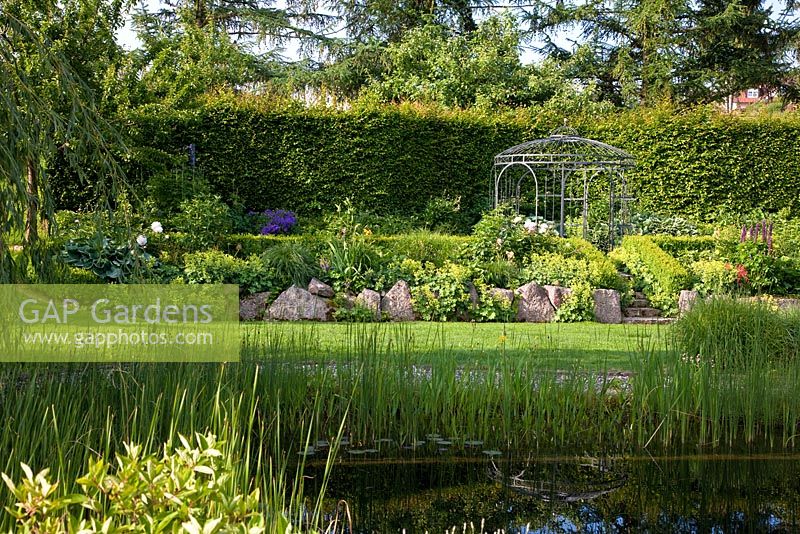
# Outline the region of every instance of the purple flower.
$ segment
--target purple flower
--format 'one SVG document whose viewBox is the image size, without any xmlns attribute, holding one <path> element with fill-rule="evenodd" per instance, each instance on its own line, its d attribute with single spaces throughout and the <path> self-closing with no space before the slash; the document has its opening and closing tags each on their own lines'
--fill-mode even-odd
<svg viewBox="0 0 800 534">
<path fill-rule="evenodd" d="M 266 210 L 257 216 L 263 219 L 264 222 L 260 232 L 263 235 L 269 235 L 288 234 L 297 223 L 297 217 L 292 211 L 280 210 Z"/>
</svg>

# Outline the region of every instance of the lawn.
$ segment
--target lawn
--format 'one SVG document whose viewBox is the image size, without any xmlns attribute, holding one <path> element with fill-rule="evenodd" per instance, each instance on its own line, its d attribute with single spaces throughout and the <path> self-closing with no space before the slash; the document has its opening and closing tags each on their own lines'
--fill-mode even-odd
<svg viewBox="0 0 800 534">
<path fill-rule="evenodd" d="M 409 323 L 349 324 L 335 323 L 278 323 L 248 324 L 243 326 L 246 345 L 259 345 L 255 351 L 245 349 L 245 357 L 265 358 L 267 354 L 275 357 L 319 359 L 321 355 L 331 361 L 378 353 L 404 354 L 417 364 L 434 364 L 443 359 L 454 360 L 460 364 L 492 364 L 504 359 L 522 363 L 536 360 L 553 369 L 571 369 L 578 367 L 587 369 L 630 370 L 632 359 L 642 356 L 642 347 L 663 350 L 670 327 L 654 325 L 635 325 L 584 323 L 558 323 L 542 324 L 520 323 L 441 323 L 415 322 Z"/>
</svg>

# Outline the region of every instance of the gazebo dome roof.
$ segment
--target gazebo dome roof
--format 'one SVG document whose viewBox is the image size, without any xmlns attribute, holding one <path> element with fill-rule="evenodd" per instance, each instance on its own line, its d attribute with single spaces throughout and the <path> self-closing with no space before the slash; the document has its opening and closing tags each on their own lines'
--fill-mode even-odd
<svg viewBox="0 0 800 534">
<path fill-rule="evenodd" d="M 620 149 L 604 143 L 578 136 L 576 131 L 567 127 L 562 127 L 552 132 L 549 137 L 526 142 L 512 147 L 495 156 L 494 165 L 504 165 L 516 163 L 525 163 L 538 166 L 601 167 L 619 167 L 626 168 L 635 166 L 635 160 L 632 155 Z"/>
</svg>

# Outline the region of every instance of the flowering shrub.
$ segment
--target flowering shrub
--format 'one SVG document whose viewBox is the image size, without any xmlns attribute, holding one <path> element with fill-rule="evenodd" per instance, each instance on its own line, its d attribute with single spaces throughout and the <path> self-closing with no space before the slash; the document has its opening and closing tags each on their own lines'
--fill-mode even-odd
<svg viewBox="0 0 800 534">
<path fill-rule="evenodd" d="M 477 239 L 467 247 L 466 253 L 479 262 L 488 262 L 496 260 L 508 260 L 519 265 L 529 256 L 533 253 L 552 252 L 558 248 L 558 240 L 554 224 L 543 219 L 529 218 L 514 213 L 510 206 L 501 206 L 484 215 L 474 228 L 473 236 Z"/>
<path fill-rule="evenodd" d="M 278 209 L 276 210 L 265 210 L 264 212 L 253 215 L 261 222 L 260 235 L 270 235 L 289 234 L 296 225 L 298 221 L 295 212 Z"/>
</svg>

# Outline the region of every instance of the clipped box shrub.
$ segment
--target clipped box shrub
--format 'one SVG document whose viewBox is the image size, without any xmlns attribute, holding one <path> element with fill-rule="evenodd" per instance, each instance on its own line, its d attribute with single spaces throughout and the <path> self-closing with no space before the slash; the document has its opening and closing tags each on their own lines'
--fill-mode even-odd
<svg viewBox="0 0 800 534">
<path fill-rule="evenodd" d="M 400 258 L 407 258 L 422 262 L 429 262 L 441 267 L 447 261 L 454 262 L 458 260 L 461 251 L 465 245 L 474 241 L 473 237 L 441 234 L 427 231 L 418 231 L 407 234 L 390 236 L 375 236 L 373 242 L 387 254 Z"/>
<path fill-rule="evenodd" d="M 674 257 L 679 257 L 687 255 L 695 255 L 706 252 L 710 253 L 714 251 L 717 245 L 718 239 L 712 236 L 682 236 L 654 235 L 650 237 L 655 244 L 659 246 L 661 249 Z"/>
<path fill-rule="evenodd" d="M 681 290 L 691 287 L 691 276 L 685 267 L 673 257 L 664 251 L 648 236 L 624 236 L 620 246 L 611 252 L 611 257 L 625 265 L 629 271 L 635 278 L 634 284 L 642 288 L 653 306 L 660 309 L 669 315 L 677 312 L 677 302 L 678 294 Z"/>
</svg>

